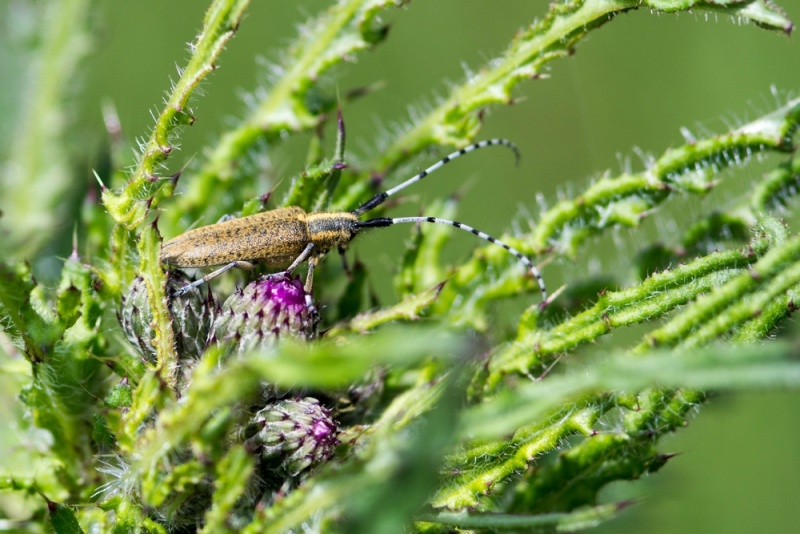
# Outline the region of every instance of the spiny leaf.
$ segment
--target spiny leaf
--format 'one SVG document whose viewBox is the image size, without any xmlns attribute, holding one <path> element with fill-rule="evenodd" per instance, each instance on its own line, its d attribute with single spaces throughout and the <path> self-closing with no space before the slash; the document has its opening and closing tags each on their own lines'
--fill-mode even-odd
<svg viewBox="0 0 800 534">
<path fill-rule="evenodd" d="M 561 202 L 543 214 L 533 235 L 530 249 L 538 254 L 554 245 L 558 251 L 574 256 L 577 248 L 586 238 L 614 225 L 635 225 L 656 206 L 676 192 L 704 193 L 710 189 L 721 170 L 731 165 L 740 165 L 755 153 L 770 150 L 785 151 L 791 149 L 791 136 L 800 120 L 800 98 L 775 111 L 723 135 L 693 141 L 675 149 L 670 149 L 657 159 L 642 173 L 603 178 L 592 185 L 578 198 Z"/>
<path fill-rule="evenodd" d="M 431 111 L 419 120 L 380 154 L 368 167 L 369 174 L 383 176 L 428 146 L 435 145 L 464 146 L 473 140 L 480 127 L 480 110 L 489 105 L 513 103 L 511 90 L 520 81 L 540 77 L 544 66 L 551 61 L 569 56 L 580 41 L 592 31 L 612 20 L 617 14 L 642 7 L 657 11 L 709 10 L 722 11 L 742 20 L 752 20 L 768 28 L 788 32 L 792 27 L 792 23 L 779 8 L 764 0 L 754 0 L 732 3 L 725 0 L 709 1 L 685 0 L 666 1 L 614 0 L 570 0 L 560 3 L 552 3 L 549 11 L 543 19 L 536 21 L 516 36 L 507 50 L 499 57 L 488 61 L 482 69 L 463 83 L 455 85 L 450 93 Z M 337 209 L 352 209 L 365 197 L 369 186 L 368 176 L 362 175 L 352 183 L 347 191 L 336 204 Z"/>
<path fill-rule="evenodd" d="M 103 191 L 103 202 L 116 223 L 131 231 L 143 223 L 149 210 L 157 205 L 160 199 L 171 194 L 174 181 L 158 179 L 159 169 L 174 148 L 172 140 L 179 125 L 188 123 L 185 118 L 190 99 L 201 81 L 216 68 L 215 63 L 225 45 L 235 33 L 250 0 L 214 0 L 206 13 L 203 28 L 192 46 L 192 55 L 181 76 L 170 93 L 164 108 L 158 117 L 152 133 L 144 146 L 136 168 L 124 191 L 118 195 L 108 190 Z"/>
<path fill-rule="evenodd" d="M 277 141 L 288 132 L 300 132 L 317 127 L 336 103 L 331 101 L 318 107 L 311 106 L 309 94 L 317 88 L 323 75 L 333 66 L 353 58 L 359 53 L 377 44 L 386 35 L 375 31 L 375 22 L 380 13 L 392 6 L 402 4 L 404 0 L 340 0 L 321 16 L 308 22 L 301 30 L 301 35 L 275 71 L 280 73 L 265 95 L 258 100 L 249 114 L 236 128 L 223 134 L 216 146 L 211 150 L 208 160 L 191 180 L 186 192 L 177 200 L 171 211 L 170 222 L 174 225 L 178 218 L 192 222 L 203 216 L 218 217 L 235 209 L 235 204 L 220 204 L 209 214 L 206 198 L 225 199 L 223 192 L 230 188 L 241 159 L 265 140 L 269 143 Z"/>
<path fill-rule="evenodd" d="M 435 302 L 441 290 L 446 283 L 442 283 L 420 293 L 406 296 L 403 300 L 392 306 L 373 311 L 360 314 L 345 324 L 334 327 L 327 335 L 333 336 L 340 335 L 347 331 L 365 333 L 374 329 L 383 324 L 402 320 L 411 321 L 420 319 L 420 314 Z"/>
<path fill-rule="evenodd" d="M 479 512 L 463 510 L 459 511 L 446 511 L 432 512 L 420 514 L 417 518 L 420 522 L 444 525 L 461 529 L 470 529 L 482 531 L 486 529 L 501 530 L 519 530 L 535 532 L 573 532 L 585 530 L 596 526 L 615 517 L 617 513 L 631 504 L 630 502 L 620 502 L 579 509 L 568 513 L 531 514 L 523 513 L 510 514 L 490 512 Z M 420 525 L 420 532 L 428 532 L 424 525 Z"/>
</svg>

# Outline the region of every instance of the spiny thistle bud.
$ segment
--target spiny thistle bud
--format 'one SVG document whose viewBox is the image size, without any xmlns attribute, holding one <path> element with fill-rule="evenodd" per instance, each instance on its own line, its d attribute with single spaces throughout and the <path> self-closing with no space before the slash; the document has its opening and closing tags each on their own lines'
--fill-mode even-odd
<svg viewBox="0 0 800 534">
<path fill-rule="evenodd" d="M 265 407 L 256 414 L 250 428 L 251 435 L 245 442 L 246 447 L 250 452 L 258 453 L 268 466 L 283 476 L 295 477 L 310 467 L 318 465 L 329 459 L 338 443 L 338 423 L 332 418 L 329 410 L 321 405 L 317 399 L 308 397 L 301 399 L 287 399 L 275 402 Z"/>
<path fill-rule="evenodd" d="M 144 281 L 141 277 L 137 277 L 130 286 L 127 293 L 122 295 L 121 308 L 118 313 L 118 319 L 129 342 L 137 348 L 146 361 L 154 364 L 157 358 L 155 348 L 152 343 L 155 335 L 151 322 L 152 318 L 147 297 L 147 293 Z"/>
<path fill-rule="evenodd" d="M 177 354 L 181 359 L 200 358 L 206 346 L 215 309 L 210 293 L 206 301 L 197 291 L 191 291 L 182 295 L 170 298 L 169 305 Z M 148 301 L 145 283 L 141 277 L 137 277 L 123 296 L 118 317 L 127 338 L 141 353 L 147 362 L 155 364 L 157 357 L 153 342 L 155 335 L 152 322 L 153 318 Z M 169 272 L 167 284 L 167 294 L 189 283 L 189 278 L 180 271 Z"/>
<path fill-rule="evenodd" d="M 251 350 L 270 346 L 277 338 L 285 336 L 306 339 L 314 338 L 316 331 L 316 314 L 308 307 L 303 285 L 299 279 L 281 275 L 269 275 L 249 284 L 242 290 L 236 292 L 226 300 L 214 324 L 214 340 L 221 342 L 231 342 L 233 350 L 240 354 Z"/>
<path fill-rule="evenodd" d="M 203 354 L 207 346 L 210 333 L 216 311 L 216 306 L 210 290 L 204 299 L 199 291 L 190 291 L 181 295 L 169 298 L 169 310 L 171 317 L 177 353 L 180 359 L 199 359 Z M 178 271 L 179 275 L 171 273 L 166 286 L 168 295 L 191 282 L 188 276 Z"/>
</svg>

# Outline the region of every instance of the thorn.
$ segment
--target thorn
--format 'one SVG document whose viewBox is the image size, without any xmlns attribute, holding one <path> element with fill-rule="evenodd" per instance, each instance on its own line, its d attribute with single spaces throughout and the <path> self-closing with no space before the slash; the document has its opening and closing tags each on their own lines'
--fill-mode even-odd
<svg viewBox="0 0 800 534">
<path fill-rule="evenodd" d="M 438 298 L 442 290 L 445 286 L 449 280 L 449 279 L 442 281 L 434 286 L 435 296 L 435 298 Z"/>
<path fill-rule="evenodd" d="M 344 161 L 345 148 L 346 144 L 346 130 L 341 107 L 337 105 L 337 136 L 335 152 L 335 157 L 338 162 Z"/>
<path fill-rule="evenodd" d="M 57 510 L 57 503 L 53 501 L 52 501 L 39 491 L 40 496 L 45 499 L 49 514 L 50 513 L 55 513 Z"/>
<path fill-rule="evenodd" d="M 368 85 L 354 88 L 346 92 L 344 96 L 344 101 L 354 100 L 361 97 L 366 96 L 374 92 L 381 90 L 387 86 L 386 81 L 378 81 Z"/>
<path fill-rule="evenodd" d="M 561 359 L 563 357 L 563 353 L 559 354 L 557 358 L 541 373 L 539 377 L 534 380 L 538 382 L 544 379 L 552 370 Z"/>
<path fill-rule="evenodd" d="M 567 285 L 563 285 L 554 292 L 544 301 L 539 304 L 539 308 L 543 311 L 545 309 L 557 299 L 561 294 L 565 292 Z"/>
<path fill-rule="evenodd" d="M 180 177 L 185 171 L 192 162 L 195 156 L 196 155 L 192 155 L 176 173 L 168 178 L 173 182 L 173 185 L 177 185 L 177 183 Z"/>
<path fill-rule="evenodd" d="M 72 242 L 72 251 L 69 260 L 79 262 L 78 245 L 77 223 L 75 223 L 73 231 Z"/>
<path fill-rule="evenodd" d="M 92 171 L 96 179 L 100 186 L 102 191 L 107 191 L 108 189 L 104 184 L 98 173 L 94 170 Z"/>
<path fill-rule="evenodd" d="M 616 510 L 618 512 L 623 510 L 631 506 L 638 504 L 641 501 L 638 499 L 630 499 L 628 500 L 620 501 L 615 504 Z"/>
</svg>

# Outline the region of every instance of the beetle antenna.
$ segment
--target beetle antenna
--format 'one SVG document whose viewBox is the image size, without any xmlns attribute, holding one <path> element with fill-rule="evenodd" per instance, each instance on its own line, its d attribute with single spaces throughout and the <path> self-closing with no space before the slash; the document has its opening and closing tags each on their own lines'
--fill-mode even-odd
<svg viewBox="0 0 800 534">
<path fill-rule="evenodd" d="M 529 270 L 539 287 L 542 297 L 542 306 L 544 307 L 548 302 L 548 296 L 544 280 L 539 270 L 529 258 L 513 247 L 479 230 L 459 222 L 431 217 L 404 217 L 398 218 L 381 217 L 363 221 L 356 222 L 358 228 L 370 228 L 385 227 L 400 223 L 432 223 L 450 226 L 463 230 L 491 243 L 498 245 L 503 248 L 514 256 Z"/>
<path fill-rule="evenodd" d="M 360 215 L 373 209 L 382 204 L 390 197 L 409 186 L 421 180 L 433 172 L 451 161 L 468 153 L 488 146 L 499 145 L 505 146 L 513 151 L 518 162 L 520 158 L 520 153 L 518 148 L 509 140 L 498 138 L 493 138 L 468 145 L 450 154 L 416 175 L 396 186 L 386 191 L 379 193 L 353 211 L 352 213 L 356 215 Z"/>
</svg>

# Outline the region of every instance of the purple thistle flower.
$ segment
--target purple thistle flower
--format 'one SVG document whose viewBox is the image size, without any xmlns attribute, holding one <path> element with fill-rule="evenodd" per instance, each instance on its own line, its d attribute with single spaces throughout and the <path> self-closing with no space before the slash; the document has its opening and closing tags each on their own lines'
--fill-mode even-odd
<svg viewBox="0 0 800 534">
<path fill-rule="evenodd" d="M 257 413 L 250 427 L 250 437 L 244 441 L 246 448 L 254 453 L 258 453 L 267 466 L 282 476 L 296 477 L 309 468 L 320 464 L 330 459 L 338 442 L 339 423 L 332 418 L 330 410 L 321 405 L 317 399 L 307 397 L 300 399 L 287 399 L 271 403 Z"/>
<path fill-rule="evenodd" d="M 301 339 L 313 339 L 316 335 L 317 316 L 308 306 L 303 285 L 299 278 L 280 275 L 268 275 L 249 284 L 242 290 L 237 291 L 226 300 L 214 324 L 212 340 L 220 342 L 230 342 L 235 352 L 240 354 L 252 350 L 271 346 L 277 338 L 286 336 Z"/>
</svg>

